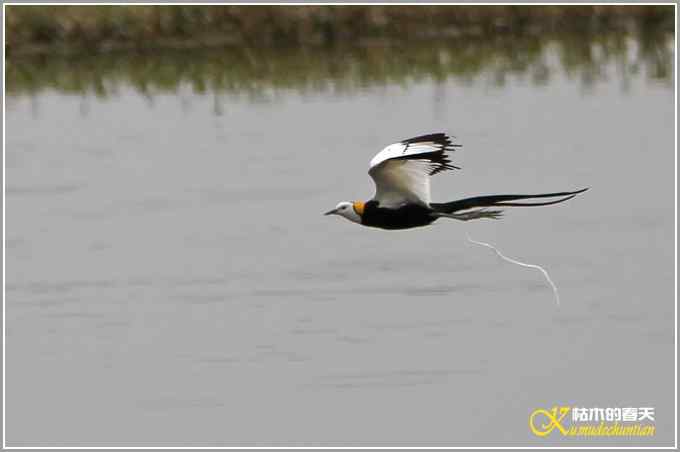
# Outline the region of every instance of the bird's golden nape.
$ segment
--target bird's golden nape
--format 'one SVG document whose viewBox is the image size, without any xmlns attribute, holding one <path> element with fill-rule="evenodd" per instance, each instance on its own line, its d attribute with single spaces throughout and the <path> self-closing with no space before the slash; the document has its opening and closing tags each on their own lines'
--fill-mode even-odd
<svg viewBox="0 0 680 452">
<path fill-rule="evenodd" d="M 442 217 L 464 221 L 486 218 L 491 219 L 500 219 L 502 211 L 494 208 L 544 206 L 562 203 L 587 190 L 523 195 L 500 195 L 480 196 L 442 203 L 432 203 L 430 191 L 430 177 L 443 172 L 461 169 L 452 163 L 451 156 L 460 146 L 452 141 L 452 137 L 442 133 L 435 133 L 411 138 L 387 146 L 372 159 L 369 166 L 369 174 L 375 183 L 376 191 L 372 199 L 368 201 L 342 202 L 325 214 L 342 216 L 353 222 L 367 226 L 385 229 L 407 229 L 429 225 Z M 525 202 L 530 199 L 535 201 Z"/>
</svg>

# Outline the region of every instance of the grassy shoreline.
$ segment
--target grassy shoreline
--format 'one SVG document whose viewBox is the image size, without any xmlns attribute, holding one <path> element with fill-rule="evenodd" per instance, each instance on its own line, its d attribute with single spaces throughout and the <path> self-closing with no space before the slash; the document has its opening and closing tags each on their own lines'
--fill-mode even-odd
<svg viewBox="0 0 680 452">
<path fill-rule="evenodd" d="M 89 53 L 99 53 L 114 50 L 145 50 L 217 47 L 229 45 L 266 46 L 287 45 L 333 45 L 380 40 L 430 40 L 434 38 L 465 39 L 483 36 L 497 37 L 507 35 L 540 37 L 546 34 L 571 32 L 594 34 L 615 31 L 635 34 L 655 32 L 674 32 L 673 6 L 636 5 L 630 6 L 611 5 L 485 6 L 262 6 L 255 5 L 173 6 L 47 6 L 11 5 L 6 7 L 6 53 L 8 58 L 25 55 Z"/>
</svg>

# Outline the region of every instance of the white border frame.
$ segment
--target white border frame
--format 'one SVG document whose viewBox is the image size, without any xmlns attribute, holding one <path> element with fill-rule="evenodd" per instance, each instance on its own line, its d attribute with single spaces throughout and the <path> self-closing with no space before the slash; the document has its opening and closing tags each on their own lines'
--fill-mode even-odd
<svg viewBox="0 0 680 452">
<path fill-rule="evenodd" d="M 617 2 L 608 3 L 598 2 L 556 2 L 552 3 L 502 2 L 475 3 L 427 2 L 411 3 L 377 2 L 308 2 L 296 1 L 256 3 L 240 2 L 221 2 L 215 3 L 195 2 L 133 2 L 61 2 L 57 3 L 29 2 L 11 2 L 3 3 L 2 46 L 3 65 L 2 84 L 2 110 L 3 116 L 2 133 L 2 236 L 3 240 L 2 255 L 2 385 L 2 448 L 10 450 L 42 450 L 46 449 L 63 450 L 186 450 L 239 449 L 352 449 L 403 450 L 426 449 L 463 449 L 467 450 L 492 449 L 524 450 L 531 449 L 599 449 L 605 450 L 652 449 L 673 450 L 678 448 L 678 421 L 677 412 L 678 404 L 677 381 L 678 344 L 677 325 L 677 201 L 678 186 L 677 181 L 677 123 L 678 119 L 677 110 L 678 90 L 677 79 L 678 39 L 677 35 L 678 7 L 677 3 Z M 675 165 L 674 198 L 675 203 L 674 220 L 675 233 L 674 240 L 674 295 L 675 299 L 674 312 L 675 321 L 674 336 L 674 349 L 675 389 L 674 387 L 675 421 L 674 446 L 635 446 L 527 446 L 488 447 L 480 446 L 465 447 L 455 446 L 404 447 L 398 446 L 352 446 L 348 447 L 334 446 L 274 446 L 270 447 L 250 446 L 212 446 L 208 447 L 152 446 L 143 447 L 125 446 L 120 447 L 108 446 L 77 446 L 73 447 L 59 446 L 52 447 L 46 446 L 37 447 L 25 446 L 7 447 L 6 442 L 6 381 L 5 376 L 6 360 L 6 322 L 5 297 L 6 275 L 6 238 L 5 234 L 6 208 L 6 163 L 5 159 L 6 137 L 5 42 L 6 6 L 34 5 L 39 6 L 133 5 L 138 6 L 191 5 L 249 5 L 255 6 L 280 5 L 300 6 L 309 5 L 323 6 L 328 5 L 379 6 L 461 5 L 459 6 L 504 5 L 531 6 L 544 5 L 613 5 L 630 6 L 635 5 L 674 6 L 675 19 L 674 80 L 674 98 L 675 120 L 674 140 L 675 150 L 674 161 Z"/>
</svg>

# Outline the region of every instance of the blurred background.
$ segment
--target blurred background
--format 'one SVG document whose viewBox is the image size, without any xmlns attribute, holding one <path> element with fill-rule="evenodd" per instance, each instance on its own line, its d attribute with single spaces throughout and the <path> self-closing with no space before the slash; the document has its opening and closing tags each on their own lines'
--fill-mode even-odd
<svg viewBox="0 0 680 452">
<path fill-rule="evenodd" d="M 652 79 L 671 81 L 671 45 L 674 23 L 672 6 L 569 6 L 530 6 L 301 6 L 9 6 L 6 11 L 7 88 L 10 94 L 30 93 L 47 88 L 73 93 L 94 93 L 103 97 L 120 86 L 130 86 L 143 93 L 172 92 L 187 84 L 194 91 L 243 92 L 262 96 L 267 89 L 290 88 L 299 90 L 350 89 L 393 82 L 402 83 L 421 78 L 469 80 L 490 75 L 500 85 L 508 74 L 521 74 L 538 84 L 545 84 L 555 73 L 545 62 L 547 52 L 559 60 L 559 68 L 589 85 L 604 77 L 601 67 L 611 61 L 619 65 L 622 78 L 641 71 Z"/>
<path fill-rule="evenodd" d="M 5 6 L 6 94 L 6 441 L 9 446 L 521 446 L 670 446 L 674 438 L 674 222 L 675 38 L 673 6 L 42 6 Z M 433 199 L 440 201 L 493 193 L 535 193 L 592 187 L 586 194 L 559 206 L 508 211 L 502 221 L 446 222 L 408 231 L 375 230 L 320 215 L 342 200 L 370 199 L 374 189 L 366 171 L 372 155 L 396 140 L 438 131 L 452 133 L 463 146 L 452 159 L 462 170 L 433 178 Z M 585 407 L 655 407 L 654 437 L 562 438 L 557 432 L 540 439 L 527 429 L 530 412 L 558 404 Z M 497 245 L 507 256 L 545 266 L 561 291 L 559 308 L 540 273 L 501 261 L 489 250 L 466 243 L 465 234 Z"/>
</svg>

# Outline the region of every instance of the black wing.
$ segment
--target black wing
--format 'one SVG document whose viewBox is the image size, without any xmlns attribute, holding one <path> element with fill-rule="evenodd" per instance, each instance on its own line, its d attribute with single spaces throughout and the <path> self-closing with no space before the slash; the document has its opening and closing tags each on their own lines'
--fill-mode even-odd
<svg viewBox="0 0 680 452">
<path fill-rule="evenodd" d="M 460 167 L 451 164 L 450 156 L 446 152 L 451 152 L 462 145 L 453 143 L 450 137 L 443 133 L 433 133 L 403 140 L 400 143 L 404 145 L 404 155 L 399 157 L 394 157 L 395 160 L 419 160 L 429 162 L 429 170 L 428 175 L 433 175 L 446 170 L 460 169 Z M 416 152 L 421 148 L 426 152 Z"/>
</svg>

